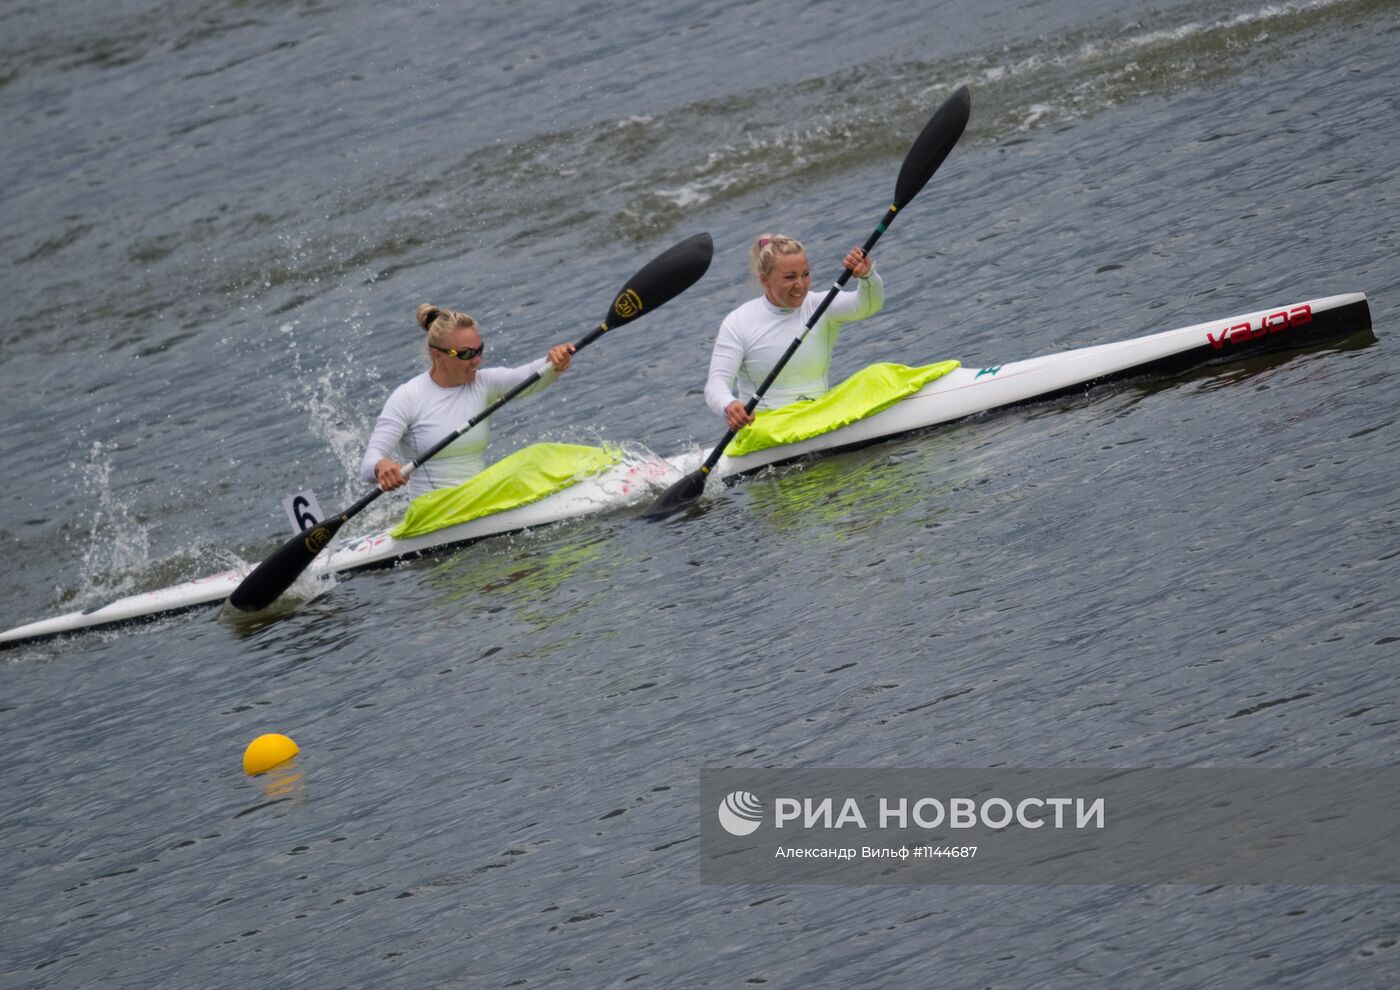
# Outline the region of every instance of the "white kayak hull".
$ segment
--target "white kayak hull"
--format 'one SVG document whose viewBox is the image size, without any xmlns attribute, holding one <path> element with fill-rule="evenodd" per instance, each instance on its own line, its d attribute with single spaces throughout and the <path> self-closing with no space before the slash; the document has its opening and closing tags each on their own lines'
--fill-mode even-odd
<svg viewBox="0 0 1400 990">
<path fill-rule="evenodd" d="M 623 507 L 651 495 L 680 476 L 677 466 L 656 457 L 639 463 L 631 458 L 607 471 L 533 503 L 407 539 L 395 539 L 388 529 L 360 538 L 314 560 L 306 575 L 313 578 L 380 566 L 496 536 Z M 54 617 L 0 632 L 0 648 L 12 643 L 42 639 L 80 630 L 145 620 L 225 601 L 248 572 L 234 569 L 161 589 L 117 599 L 101 606 Z"/>
<path fill-rule="evenodd" d="M 1334 341 L 1371 329 L 1369 309 L 1365 294 L 1354 293 L 1320 298 L 1146 336 L 983 368 L 958 368 L 892 406 L 862 420 L 806 440 L 720 460 L 711 476 L 732 477 L 808 456 L 850 449 L 997 409 L 1053 398 L 1125 377 L 1175 373 L 1191 367 Z M 317 559 L 307 573 L 316 576 L 380 566 L 494 536 L 633 505 L 650 497 L 699 465 L 705 451 L 695 451 L 668 459 L 629 460 L 605 472 L 531 504 L 405 540 L 395 540 L 387 530 L 361 538 Z M 244 571 L 231 570 L 166 588 L 123 598 L 102 606 L 31 623 L 0 633 L 0 647 L 87 629 L 149 619 L 225 600 L 243 579 Z"/>
<path fill-rule="evenodd" d="M 892 437 L 1019 404 L 1044 401 L 1122 378 L 1178 373 L 1189 368 L 1216 363 L 1226 363 L 1269 352 L 1296 349 L 1347 337 L 1371 329 L 1369 306 L 1362 292 L 1321 298 L 1135 338 L 983 368 L 959 368 L 925 385 L 920 391 L 867 418 L 813 438 L 736 457 L 722 456 L 712 474 L 721 477 L 743 474 L 810 455 L 852 449 Z M 699 467 L 699 456 L 688 466 Z"/>
</svg>

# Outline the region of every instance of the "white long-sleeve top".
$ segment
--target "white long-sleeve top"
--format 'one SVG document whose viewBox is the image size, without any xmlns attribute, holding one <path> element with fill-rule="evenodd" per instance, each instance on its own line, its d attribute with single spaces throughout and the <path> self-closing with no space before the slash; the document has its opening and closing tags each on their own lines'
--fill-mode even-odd
<svg viewBox="0 0 1400 990">
<path fill-rule="evenodd" d="M 741 397 L 735 391 L 736 381 L 743 389 L 743 402 L 754 393 L 796 337 L 800 337 L 807 320 L 827 293 L 810 291 L 801 306 L 795 309 L 777 307 L 764 296 L 749 301 L 731 312 L 722 323 L 714 346 L 704 393 L 707 406 L 722 417 L 727 406 Z M 858 321 L 881 311 L 884 301 L 883 283 L 873 270 L 868 278 L 858 280 L 856 291 L 841 291 L 761 399 L 758 408 L 773 408 L 803 398 L 817 398 L 828 390 L 828 372 L 834 347 L 842 324 Z"/>
<path fill-rule="evenodd" d="M 447 389 L 434 382 L 427 371 L 397 387 L 386 402 L 371 435 L 360 466 L 362 480 L 375 484 L 375 464 L 387 457 L 406 464 L 476 416 L 491 403 L 538 371 L 541 375 L 540 382 L 522 394 L 532 394 L 553 382 L 559 374 L 545 358 L 517 368 L 480 368 L 472 383 Z M 407 493 L 414 497 L 436 489 L 459 484 L 483 470 L 489 438 L 489 419 L 472 428 L 410 474 Z"/>
</svg>

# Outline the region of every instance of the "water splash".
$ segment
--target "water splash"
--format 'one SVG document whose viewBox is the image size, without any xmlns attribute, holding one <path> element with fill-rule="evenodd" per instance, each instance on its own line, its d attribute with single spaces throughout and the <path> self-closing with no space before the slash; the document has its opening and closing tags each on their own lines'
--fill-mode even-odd
<svg viewBox="0 0 1400 990">
<path fill-rule="evenodd" d="M 332 452 L 336 462 L 345 467 L 338 486 L 329 498 L 337 503 L 354 501 L 364 492 L 356 482 L 356 470 L 373 424 L 363 399 L 367 382 L 378 381 L 377 373 L 349 359 L 343 361 L 317 356 L 313 371 L 304 367 L 299 342 L 299 324 L 295 320 L 278 326 L 294 371 L 283 397 L 288 405 L 305 413 L 310 431 Z M 364 333 L 364 329 L 352 313 L 347 326 L 352 336 Z"/>
<path fill-rule="evenodd" d="M 136 514 L 132 506 L 123 501 L 113 489 L 112 481 L 114 444 L 97 441 L 92 444 L 85 464 L 74 466 L 78 473 L 80 487 L 95 507 L 87 534 L 81 565 L 79 601 L 106 599 L 135 591 L 138 580 L 151 566 L 150 541 L 152 526 Z"/>
</svg>

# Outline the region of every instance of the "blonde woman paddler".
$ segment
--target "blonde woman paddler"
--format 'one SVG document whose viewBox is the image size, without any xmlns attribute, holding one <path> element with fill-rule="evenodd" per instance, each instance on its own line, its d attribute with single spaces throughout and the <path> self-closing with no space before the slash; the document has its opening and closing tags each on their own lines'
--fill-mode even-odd
<svg viewBox="0 0 1400 990">
<path fill-rule="evenodd" d="M 378 418 L 361 463 L 360 476 L 388 492 L 408 483 L 411 497 L 461 483 L 484 469 L 489 436 L 489 419 L 478 424 L 405 477 L 402 466 L 471 420 L 491 403 L 538 371 L 542 377 L 525 395 L 546 387 L 568 368 L 575 346 L 568 342 L 554 346 L 543 359 L 516 368 L 482 367 L 483 343 L 476 320 L 466 314 L 422 304 L 417 310 L 417 321 L 427 334 L 428 370 L 394 389 Z"/>
<path fill-rule="evenodd" d="M 806 322 L 826 294 L 810 291 L 811 277 L 805 249 L 796 239 L 777 234 L 762 234 L 750 249 L 750 269 L 763 289 L 763 295 L 738 307 L 723 320 L 713 349 L 705 391 L 707 406 L 726 419 L 729 429 L 737 431 L 753 420 L 743 407 L 794 340 L 802 335 Z M 884 303 L 883 284 L 871 261 L 858 246 L 845 255 L 844 264 L 858 280 L 856 290 L 840 292 L 762 398 L 758 408 L 772 408 L 805 398 L 818 398 L 828 390 L 828 369 L 841 326 L 879 313 Z M 736 384 L 744 389 L 743 399 L 736 391 Z"/>
</svg>

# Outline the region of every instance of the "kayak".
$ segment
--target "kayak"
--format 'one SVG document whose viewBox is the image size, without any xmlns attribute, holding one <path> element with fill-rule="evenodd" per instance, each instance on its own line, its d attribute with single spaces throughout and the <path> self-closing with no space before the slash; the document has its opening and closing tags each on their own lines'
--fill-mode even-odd
<svg viewBox="0 0 1400 990">
<path fill-rule="evenodd" d="M 855 449 L 884 439 L 958 420 L 979 413 L 1058 398 L 1119 379 L 1175 375 L 1191 368 L 1336 341 L 1371 329 L 1369 305 L 1362 292 L 1331 296 L 1139 337 L 983 368 L 956 368 L 891 406 L 864 419 L 808 439 L 739 456 L 723 455 L 712 473 L 721 477 L 745 474 L 812 455 Z M 688 467 L 697 468 L 702 458 L 694 457 Z"/>
<path fill-rule="evenodd" d="M 314 560 L 306 572 L 312 580 L 355 570 L 386 566 L 408 559 L 469 544 L 483 538 L 506 534 L 622 507 L 655 492 L 655 485 L 676 480 L 678 470 L 666 460 L 654 456 L 641 459 L 630 458 L 606 471 L 532 503 L 417 536 L 398 539 L 387 529 L 364 536 Z M 21 642 L 39 640 L 81 630 L 146 621 L 225 601 L 252 568 L 246 569 L 231 569 L 164 588 L 117 599 L 106 604 L 30 623 L 0 633 L 0 649 Z"/>
<path fill-rule="evenodd" d="M 809 438 L 719 459 L 711 477 L 732 478 L 807 457 L 853 449 L 986 412 L 1075 394 L 1104 383 L 1132 377 L 1168 376 L 1195 367 L 1338 341 L 1371 330 L 1370 308 L 1363 292 L 1324 297 L 1144 336 L 987 367 L 954 369 L 890 406 L 864 418 Z M 388 529 L 358 539 L 316 559 L 307 572 L 312 580 L 444 551 L 490 537 L 635 505 L 675 482 L 702 463 L 706 451 L 693 450 L 671 457 L 635 456 L 538 501 L 417 536 L 397 540 Z M 157 590 L 126 597 L 100 606 L 23 625 L 0 633 L 0 648 L 88 629 L 143 621 L 224 601 L 240 583 L 248 571 L 234 569 Z"/>
</svg>

